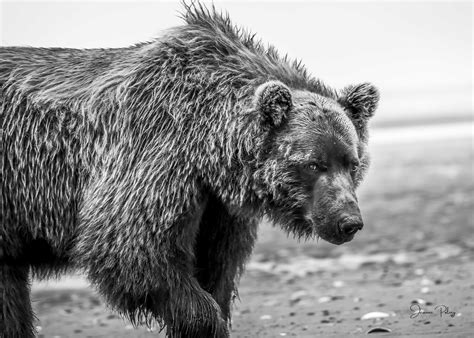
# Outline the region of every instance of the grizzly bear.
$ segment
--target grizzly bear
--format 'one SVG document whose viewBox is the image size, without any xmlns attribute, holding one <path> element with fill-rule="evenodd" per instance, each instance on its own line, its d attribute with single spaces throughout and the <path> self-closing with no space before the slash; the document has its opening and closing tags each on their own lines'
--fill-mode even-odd
<svg viewBox="0 0 474 338">
<path fill-rule="evenodd" d="M 265 215 L 285 230 L 303 238 L 320 237 L 336 245 L 349 241 L 363 225 L 355 192 L 368 166 L 367 141 L 367 123 L 377 107 L 378 92 L 371 84 L 362 84 L 335 91 L 309 75 L 301 64 L 280 57 L 273 47 L 265 48 L 250 35 L 233 26 L 227 16 L 199 5 L 187 5 L 182 26 L 171 29 L 155 40 L 126 48 L 104 49 L 85 49 L 6 47 L 0 49 L 0 189 L 0 331 L 3 337 L 34 337 L 33 318 L 29 297 L 29 277 L 48 278 L 75 268 L 84 271 L 108 304 L 136 324 L 155 321 L 165 328 L 169 337 L 225 337 L 229 335 L 230 307 L 239 277 L 254 245 L 258 221 Z"/>
</svg>

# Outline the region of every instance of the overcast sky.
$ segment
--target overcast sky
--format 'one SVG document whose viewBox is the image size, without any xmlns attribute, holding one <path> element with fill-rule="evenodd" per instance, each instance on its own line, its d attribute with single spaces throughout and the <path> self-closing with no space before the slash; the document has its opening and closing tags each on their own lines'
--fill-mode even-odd
<svg viewBox="0 0 474 338">
<path fill-rule="evenodd" d="M 378 119 L 421 118 L 446 114 L 456 116 L 472 114 L 472 70 L 473 46 L 472 27 L 473 7 L 472 2 L 319 2 L 313 1 L 295 2 L 215 1 L 216 7 L 228 11 L 234 23 L 247 28 L 256 33 L 264 42 L 273 44 L 283 53 L 302 59 L 311 73 L 337 88 L 350 84 L 369 81 L 379 86 L 382 96 Z M 1 45 L 84 47 L 114 47 L 125 46 L 157 36 L 161 30 L 182 24 L 178 14 L 182 9 L 179 2 L 136 1 L 132 2 L 96 1 L 79 2 L 67 1 L 3 1 L 1 8 Z"/>
</svg>

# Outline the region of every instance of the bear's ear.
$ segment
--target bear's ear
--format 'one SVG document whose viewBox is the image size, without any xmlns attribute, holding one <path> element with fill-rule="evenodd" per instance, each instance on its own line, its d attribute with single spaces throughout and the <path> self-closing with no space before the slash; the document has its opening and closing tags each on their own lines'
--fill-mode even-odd
<svg viewBox="0 0 474 338">
<path fill-rule="evenodd" d="M 376 87 L 369 83 L 365 83 L 357 85 L 349 86 L 343 89 L 337 101 L 348 111 L 349 116 L 355 123 L 356 126 L 366 123 L 374 114 L 378 104 L 379 98 L 379 93 Z"/>
<path fill-rule="evenodd" d="M 292 109 L 292 97 L 290 89 L 285 85 L 278 81 L 268 81 L 258 87 L 255 93 L 255 104 L 257 109 L 261 114 L 263 122 L 268 125 L 273 126 L 279 126 L 286 117 L 287 113 Z"/>
</svg>

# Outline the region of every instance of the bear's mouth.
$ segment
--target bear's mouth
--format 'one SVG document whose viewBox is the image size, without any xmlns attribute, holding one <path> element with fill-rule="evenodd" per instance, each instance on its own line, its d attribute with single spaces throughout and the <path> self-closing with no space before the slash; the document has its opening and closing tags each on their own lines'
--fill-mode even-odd
<svg viewBox="0 0 474 338">
<path fill-rule="evenodd" d="M 317 225 L 312 219 L 311 221 L 312 226 L 315 235 L 324 240 L 332 244 L 339 245 L 349 242 L 355 237 L 356 232 L 348 233 L 343 232 L 338 224 Z"/>
<path fill-rule="evenodd" d="M 345 235 L 329 235 L 323 232 L 317 234 L 321 237 L 324 240 L 332 244 L 339 245 L 349 242 L 353 239 L 355 234 Z"/>
<path fill-rule="evenodd" d="M 312 240 L 318 238 L 320 238 L 332 244 L 339 245 L 349 242 L 354 238 L 357 231 L 344 231 L 341 222 L 336 223 L 316 222 L 310 215 L 306 214 L 305 216 L 297 219 L 294 219 L 290 222 L 286 223 L 280 223 L 288 233 L 292 233 L 295 237 L 302 238 L 306 240 Z"/>
</svg>

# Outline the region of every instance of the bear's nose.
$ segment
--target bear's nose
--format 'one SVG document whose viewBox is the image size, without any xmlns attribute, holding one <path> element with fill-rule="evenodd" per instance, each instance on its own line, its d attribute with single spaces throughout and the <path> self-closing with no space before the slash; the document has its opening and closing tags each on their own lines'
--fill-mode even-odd
<svg viewBox="0 0 474 338">
<path fill-rule="evenodd" d="M 347 221 L 340 224 L 339 227 L 341 232 L 346 235 L 351 235 L 355 233 L 363 228 L 363 224 L 362 221 L 358 220 L 350 220 L 352 221 Z"/>
</svg>

